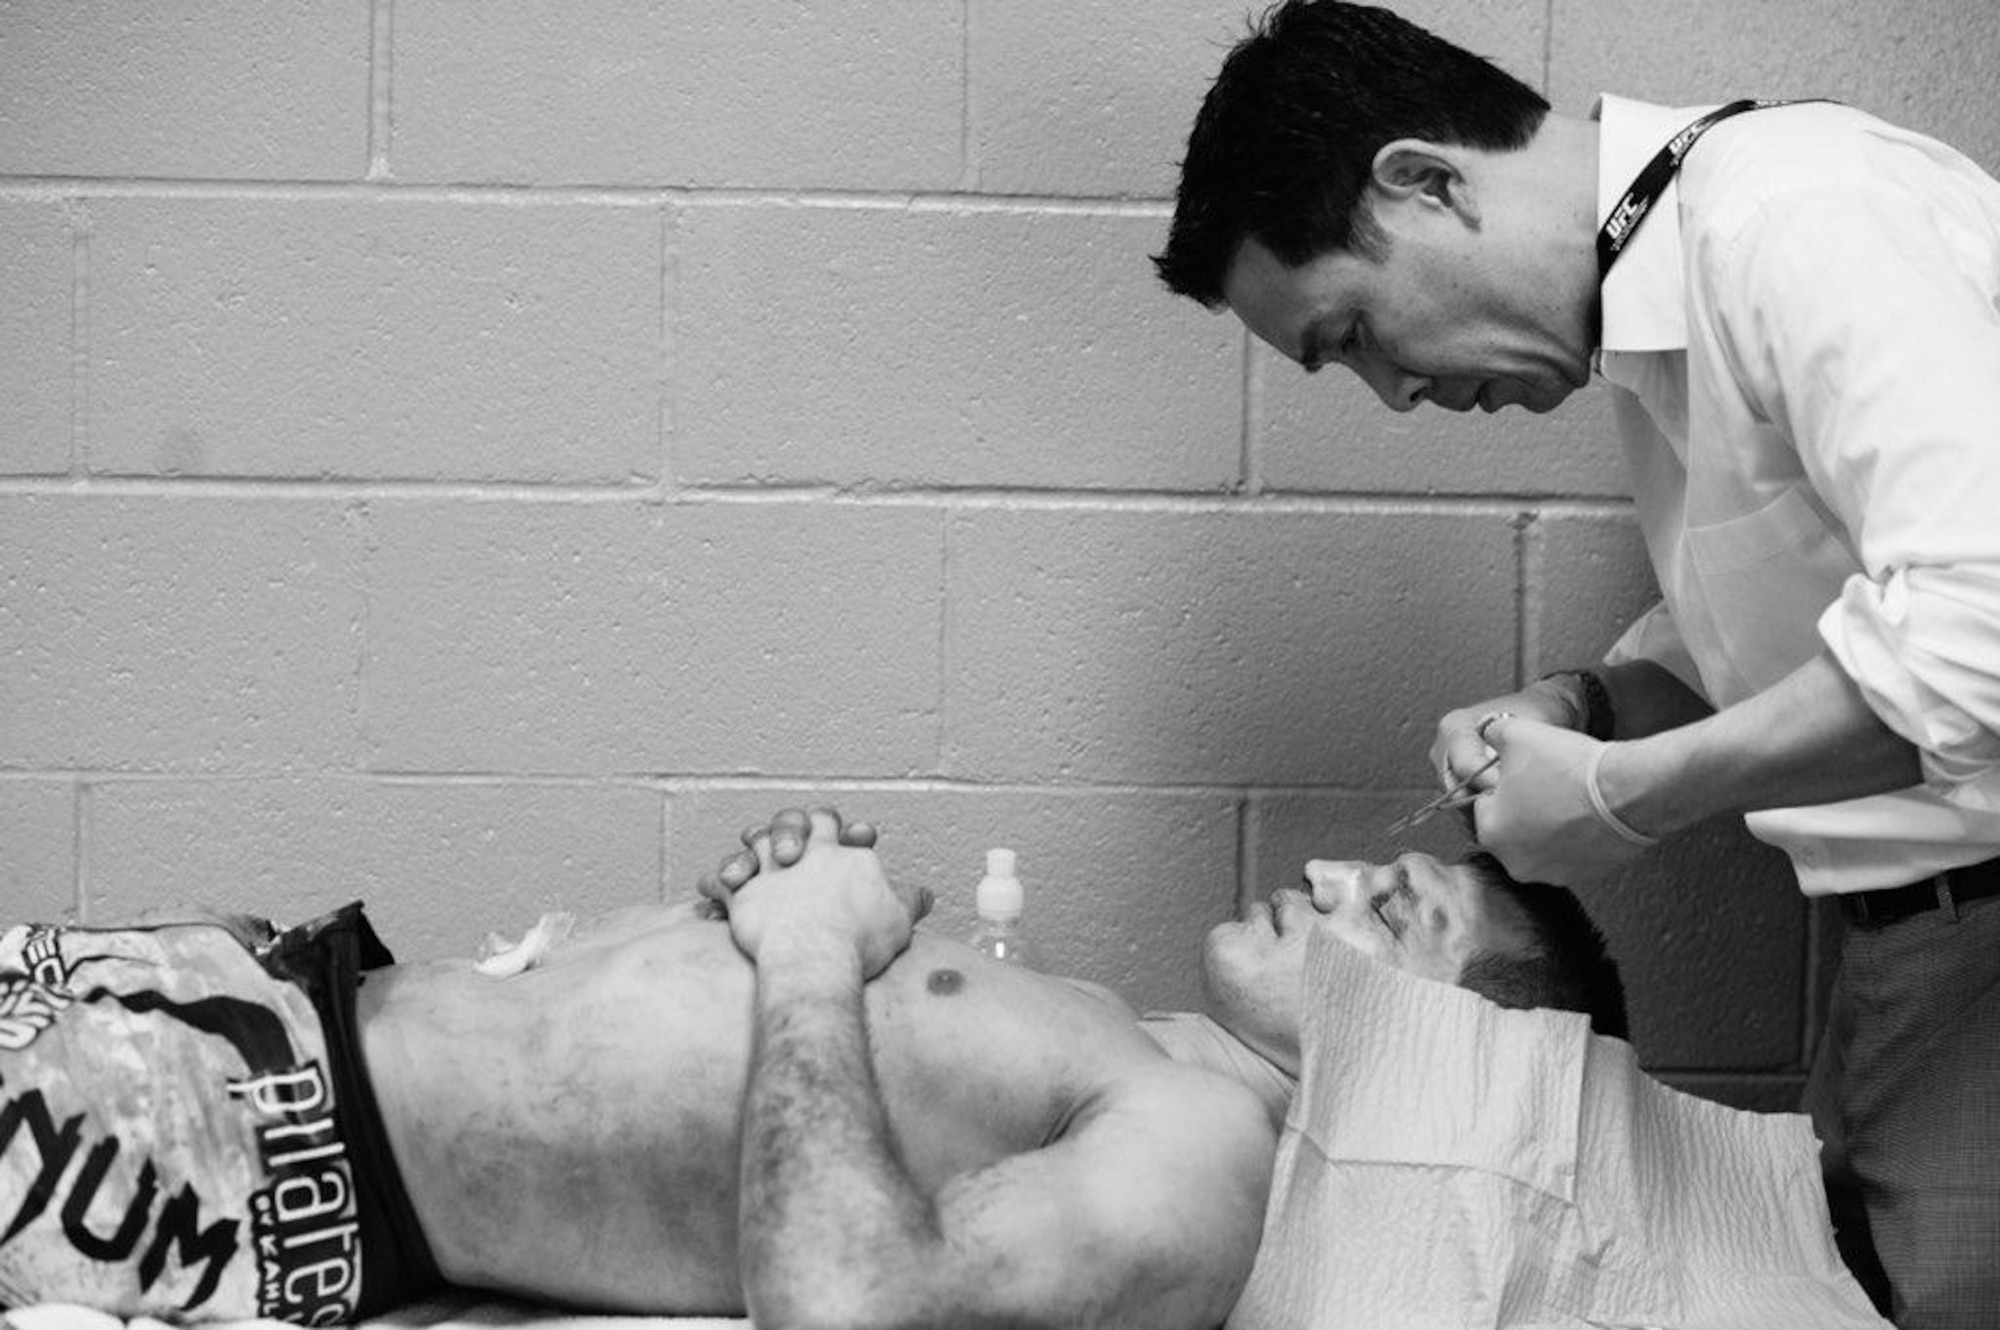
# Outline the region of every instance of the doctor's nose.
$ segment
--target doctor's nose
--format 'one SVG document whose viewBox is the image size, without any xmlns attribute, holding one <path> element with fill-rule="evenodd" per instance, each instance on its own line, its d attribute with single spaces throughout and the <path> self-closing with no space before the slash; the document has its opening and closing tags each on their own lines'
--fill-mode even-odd
<svg viewBox="0 0 2000 1330">
<path fill-rule="evenodd" d="M 1356 371 L 1388 407 L 1399 412 L 1409 412 L 1430 396 L 1431 380 L 1426 376 L 1409 373 L 1392 364 L 1381 361 L 1372 361 L 1356 366 Z"/>
</svg>

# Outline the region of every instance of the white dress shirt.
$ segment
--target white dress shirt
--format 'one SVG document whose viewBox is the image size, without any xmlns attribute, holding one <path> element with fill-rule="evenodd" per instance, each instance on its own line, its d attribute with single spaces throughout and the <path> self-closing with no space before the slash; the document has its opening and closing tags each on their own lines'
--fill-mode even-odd
<svg viewBox="0 0 2000 1330">
<path fill-rule="evenodd" d="M 1639 518 L 1664 600 L 1622 636 L 1606 660 L 1654 659 L 1721 708 L 1764 690 L 1827 648 L 1885 724 L 1920 749 L 1924 783 L 1908 790 L 1830 804 L 1750 813 L 1750 830 L 1788 852 L 1808 895 L 1893 886 L 2000 853 L 2000 185 L 1951 148 L 1841 105 L 1809 103 L 1747 112 L 1711 128 L 1603 285 L 1600 372 L 1614 386 Z M 1605 216 L 1653 152 L 1709 107 L 1669 109 L 1607 96 L 1600 100 L 1599 217 Z"/>
</svg>

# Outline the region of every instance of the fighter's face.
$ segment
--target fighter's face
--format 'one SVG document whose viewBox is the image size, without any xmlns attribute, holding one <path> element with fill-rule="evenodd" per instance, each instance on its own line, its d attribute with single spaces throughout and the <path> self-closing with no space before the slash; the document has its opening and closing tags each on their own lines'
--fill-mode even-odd
<svg viewBox="0 0 2000 1330">
<path fill-rule="evenodd" d="M 1533 943 L 1524 912 L 1502 893 L 1487 888 L 1465 864 L 1444 864 L 1427 854 L 1411 853 L 1389 864 L 1317 860 L 1306 865 L 1304 890 L 1281 889 L 1242 919 L 1212 929 L 1204 950 L 1204 977 L 1218 1021 L 1245 1043 L 1289 1073 L 1298 1074 L 1306 944 L 1313 932 L 1322 931 L 1378 962 L 1429 980 L 1456 984 L 1469 958 L 1480 951 L 1519 952 Z"/>
</svg>

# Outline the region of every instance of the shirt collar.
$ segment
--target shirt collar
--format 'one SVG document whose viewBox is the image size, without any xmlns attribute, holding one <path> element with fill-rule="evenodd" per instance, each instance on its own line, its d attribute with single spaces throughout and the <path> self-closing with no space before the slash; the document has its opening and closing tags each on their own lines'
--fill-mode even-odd
<svg viewBox="0 0 2000 1330">
<path fill-rule="evenodd" d="M 1601 350 L 1609 352 L 1646 352 L 1685 349 L 1687 330 L 1677 173 L 1617 260 L 1600 291 Z M 1677 110 L 1604 94 L 1593 107 L 1591 116 L 1600 123 L 1596 214 L 1601 224 L 1651 157 L 1677 132 L 1708 109 Z"/>
</svg>

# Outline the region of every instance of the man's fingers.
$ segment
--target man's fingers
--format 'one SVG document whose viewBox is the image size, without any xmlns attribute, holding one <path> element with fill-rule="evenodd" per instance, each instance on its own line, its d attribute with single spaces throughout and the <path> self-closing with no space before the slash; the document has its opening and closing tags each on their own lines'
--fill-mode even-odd
<svg viewBox="0 0 2000 1330">
<path fill-rule="evenodd" d="M 771 857 L 778 867 L 788 867 L 794 864 L 803 856 L 809 839 L 816 827 L 817 816 L 795 807 L 782 810 L 772 817 L 769 829 Z"/>
<path fill-rule="evenodd" d="M 1475 800 L 1466 812 L 1471 837 L 1480 847 L 1501 857 L 1493 848 L 1487 839 L 1492 830 L 1491 825 L 1493 799 L 1491 795 Z"/>
<path fill-rule="evenodd" d="M 873 824 L 863 821 L 847 823 L 837 809 L 826 805 L 819 805 L 811 809 L 812 835 L 832 840 L 841 845 L 852 848 L 873 848 L 879 834 Z"/>
<path fill-rule="evenodd" d="M 810 843 L 816 838 L 825 843 L 835 843 L 852 848 L 873 849 L 878 835 L 876 827 L 866 822 L 844 823 L 838 810 L 824 805 L 809 809 L 793 807 L 780 810 L 765 823 L 751 824 L 743 829 L 738 838 L 746 848 L 724 860 L 718 874 L 722 885 L 732 891 L 740 888 L 765 867 L 790 868 L 804 857 Z"/>
<path fill-rule="evenodd" d="M 737 852 L 724 859 L 718 867 L 717 875 L 721 886 L 732 892 L 738 890 L 758 873 L 761 859 L 755 849 L 746 849 Z"/>
<path fill-rule="evenodd" d="M 745 827 L 739 836 L 741 843 L 761 859 L 766 855 L 776 867 L 790 867 L 803 855 L 812 825 L 812 818 L 805 810 L 796 807 L 780 810 L 766 823 L 756 823 Z"/>
<path fill-rule="evenodd" d="M 697 880 L 696 890 L 700 900 L 697 905 L 697 911 L 705 918 L 726 918 L 731 892 L 714 875 L 704 875 Z"/>
<path fill-rule="evenodd" d="M 1448 750 L 1446 760 L 1438 772 L 1440 790 L 1449 789 L 1472 777 L 1491 754 L 1476 732 L 1468 728 L 1460 733 Z M 1475 781 L 1475 788 L 1490 784 L 1491 772 Z"/>
<path fill-rule="evenodd" d="M 1463 834 L 1475 844 L 1479 843 L 1477 827 L 1477 815 L 1478 797 L 1457 807 L 1455 811 L 1460 822 Z"/>
<path fill-rule="evenodd" d="M 1471 781 L 1470 790 L 1482 793 L 1494 789 L 1498 779 L 1498 770 L 1490 764 L 1498 751 L 1488 736 L 1501 733 L 1513 714 L 1505 711 L 1490 711 L 1479 716 L 1473 724 L 1455 732 L 1446 749 L 1446 760 L 1439 770 L 1440 787 L 1448 789 L 1463 781 Z"/>
</svg>

